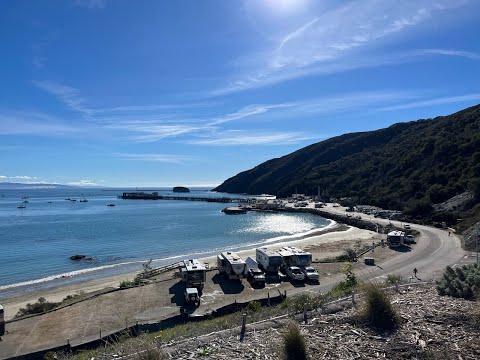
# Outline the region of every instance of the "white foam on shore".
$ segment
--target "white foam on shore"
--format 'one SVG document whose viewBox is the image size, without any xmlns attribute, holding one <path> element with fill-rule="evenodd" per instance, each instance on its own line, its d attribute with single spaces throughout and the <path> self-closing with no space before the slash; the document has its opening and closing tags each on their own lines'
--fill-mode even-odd
<svg viewBox="0 0 480 360">
<path fill-rule="evenodd" d="M 261 245 L 300 240 L 304 238 L 312 236 L 318 233 L 322 233 L 327 230 L 334 228 L 339 225 L 334 221 L 329 219 L 330 223 L 324 227 L 312 229 L 308 231 L 291 235 L 280 236 L 252 243 L 235 244 L 231 246 L 211 249 L 201 252 L 195 252 L 170 256 L 162 258 L 152 259 L 153 264 L 161 262 L 162 263 L 169 261 L 186 259 L 187 258 L 203 256 L 210 256 L 223 251 L 239 249 L 239 251 L 248 250 L 257 246 Z M 146 260 L 138 260 L 136 261 L 125 262 L 89 268 L 64 273 L 48 276 L 43 278 L 26 281 L 0 286 L 0 291 L 38 284 L 46 283 L 51 281 L 64 279 L 104 270 L 130 265 L 145 263 Z"/>
</svg>

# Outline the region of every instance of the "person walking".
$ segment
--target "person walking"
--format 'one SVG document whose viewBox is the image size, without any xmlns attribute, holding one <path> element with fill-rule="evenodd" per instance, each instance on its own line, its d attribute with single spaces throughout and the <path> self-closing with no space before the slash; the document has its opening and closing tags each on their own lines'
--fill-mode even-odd
<svg viewBox="0 0 480 360">
<path fill-rule="evenodd" d="M 413 273 L 414 273 L 414 277 L 417 278 L 417 272 L 418 272 L 417 268 L 414 268 Z"/>
</svg>

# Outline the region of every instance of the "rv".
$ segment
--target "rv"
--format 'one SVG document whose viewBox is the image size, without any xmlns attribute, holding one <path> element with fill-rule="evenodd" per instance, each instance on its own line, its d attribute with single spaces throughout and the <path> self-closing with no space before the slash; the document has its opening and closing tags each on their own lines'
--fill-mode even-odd
<svg viewBox="0 0 480 360">
<path fill-rule="evenodd" d="M 268 273 L 277 275 L 280 268 L 283 263 L 283 259 L 281 255 L 277 252 L 264 247 L 265 248 L 256 248 L 256 260 L 259 264 L 259 268 Z"/>
<path fill-rule="evenodd" d="M 187 288 L 195 288 L 200 292 L 203 290 L 206 279 L 206 267 L 204 263 L 196 259 L 191 259 L 187 260 L 183 260 L 179 265 L 180 271 L 180 276 L 182 281 Z"/>
<path fill-rule="evenodd" d="M 283 265 L 287 267 L 294 266 L 301 267 L 299 268 L 310 266 L 312 261 L 312 257 L 311 253 L 305 251 L 292 246 L 287 246 L 282 248 L 277 252 L 282 256 L 283 260 Z"/>
<path fill-rule="evenodd" d="M 0 336 L 3 336 L 5 333 L 5 324 L 4 313 L 4 309 L 2 305 L 0 305 Z"/>
<path fill-rule="evenodd" d="M 233 252 L 223 252 L 217 256 L 217 263 L 218 269 L 221 274 L 225 274 L 229 279 L 240 279 L 243 277 L 246 270 L 246 264 L 244 260 L 237 254 Z"/>
<path fill-rule="evenodd" d="M 390 248 L 391 247 L 400 247 L 404 242 L 405 233 L 401 231 L 391 231 L 391 232 L 387 234 L 387 242 Z"/>
</svg>

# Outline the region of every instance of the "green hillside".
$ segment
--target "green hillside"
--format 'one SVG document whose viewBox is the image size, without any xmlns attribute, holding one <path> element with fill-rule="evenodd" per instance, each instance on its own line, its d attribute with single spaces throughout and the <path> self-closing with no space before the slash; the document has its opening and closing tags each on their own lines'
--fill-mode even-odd
<svg viewBox="0 0 480 360">
<path fill-rule="evenodd" d="M 440 202 L 471 189 L 477 197 L 467 205 L 471 207 L 480 199 L 480 104 L 451 115 L 430 119 L 395 124 L 387 128 L 374 131 L 346 134 L 311 145 L 280 158 L 270 160 L 227 180 L 214 190 L 235 193 L 246 193 L 255 194 L 268 193 L 286 197 L 297 190 L 303 193 L 316 194 L 318 189 L 332 197 L 352 197 L 357 203 L 370 204 L 391 209 L 401 209 L 414 216 L 424 216 L 431 213 L 431 205 Z"/>
</svg>

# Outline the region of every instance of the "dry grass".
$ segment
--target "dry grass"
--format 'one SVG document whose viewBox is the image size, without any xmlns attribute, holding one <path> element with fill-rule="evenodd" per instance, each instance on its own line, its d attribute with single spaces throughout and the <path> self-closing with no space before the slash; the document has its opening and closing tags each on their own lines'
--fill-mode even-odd
<svg viewBox="0 0 480 360">
<path fill-rule="evenodd" d="M 369 283 L 362 286 L 362 290 L 365 300 L 364 304 L 360 311 L 360 316 L 369 326 L 383 330 L 393 330 L 399 327 L 400 323 L 400 319 L 392 305 L 388 294 L 384 291 L 380 285 Z"/>
<path fill-rule="evenodd" d="M 301 334 L 298 326 L 295 322 L 291 322 L 286 325 L 285 331 L 283 335 L 283 359 L 288 360 L 304 360 L 308 359 L 307 348 L 305 340 Z"/>
</svg>

